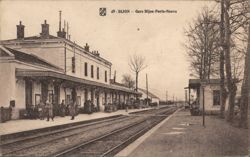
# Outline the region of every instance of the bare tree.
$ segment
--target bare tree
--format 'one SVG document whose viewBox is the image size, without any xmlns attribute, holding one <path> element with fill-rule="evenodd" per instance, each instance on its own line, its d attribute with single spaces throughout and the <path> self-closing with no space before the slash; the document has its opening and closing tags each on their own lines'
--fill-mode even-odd
<svg viewBox="0 0 250 157">
<path fill-rule="evenodd" d="M 138 88 L 138 82 L 139 72 L 140 72 L 147 67 L 146 63 L 145 62 L 145 58 L 142 56 L 135 54 L 134 55 L 130 57 L 129 64 L 131 70 L 135 72 L 136 76 L 136 87 L 135 89 L 137 92 Z"/>
<path fill-rule="evenodd" d="M 135 82 L 132 77 L 132 76 L 128 74 L 124 74 L 123 76 L 122 74 L 122 83 L 129 88 L 134 88 L 135 84 Z"/>
<path fill-rule="evenodd" d="M 232 122 L 234 118 L 234 106 L 237 87 L 236 83 L 238 83 L 238 81 L 233 73 L 235 72 L 232 67 L 232 51 L 235 45 L 233 44 L 238 43 L 233 40 L 238 38 L 236 36 L 239 33 L 241 28 L 248 23 L 249 19 L 247 15 L 249 11 L 248 10 L 248 5 L 249 5 L 247 0 L 222 0 L 224 1 L 224 5 L 220 6 L 224 8 L 224 35 L 225 35 L 223 48 L 225 56 L 226 79 L 227 80 L 226 84 L 227 84 L 229 100 L 227 119 L 228 122 Z M 235 35 L 236 38 L 233 38 L 234 36 Z"/>
<path fill-rule="evenodd" d="M 187 53 L 190 63 L 190 68 L 194 75 L 201 79 L 210 79 L 211 76 L 217 76 L 218 74 L 219 64 L 218 66 L 219 60 L 219 29 L 218 20 L 216 16 L 212 10 L 210 10 L 206 7 L 204 7 L 202 11 L 189 27 L 185 30 L 185 34 L 187 38 L 187 41 L 184 45 L 187 51 Z"/>
<path fill-rule="evenodd" d="M 225 51 L 224 44 L 225 39 L 224 26 L 224 8 L 224 0 L 221 0 L 221 10 L 220 27 L 220 42 L 222 49 L 220 51 L 220 114 L 221 118 L 224 118 L 225 116 L 225 106 L 227 95 L 227 91 L 225 87 L 225 75 L 224 70 L 225 62 L 224 49 Z"/>
<path fill-rule="evenodd" d="M 235 84 L 233 83 L 231 65 L 231 57 L 230 59 L 231 53 L 230 49 L 231 45 L 231 38 L 229 13 L 230 5 L 230 1 L 224 1 L 224 5 L 225 9 L 224 10 L 225 22 L 224 29 L 225 37 L 224 46 L 225 60 L 226 74 L 227 86 L 229 93 L 229 101 L 228 110 L 227 121 L 232 122 L 234 115 L 234 105 L 236 92 L 237 88 Z"/>
<path fill-rule="evenodd" d="M 188 39 L 185 45 L 188 52 L 188 56 L 191 64 L 191 69 L 193 73 L 201 79 L 210 79 L 210 76 L 217 76 L 219 72 L 221 80 L 221 116 L 224 117 L 225 105 L 226 100 L 229 95 L 229 103 L 227 119 L 229 121 L 233 120 L 234 107 L 234 103 L 237 89 L 237 83 L 240 82 L 243 70 L 244 50 L 243 44 L 239 44 L 242 39 L 242 27 L 248 23 L 249 19 L 247 15 L 250 11 L 247 11 L 249 5 L 247 0 L 221 0 L 221 19 L 220 25 L 218 25 L 219 21 L 216 17 L 218 17 L 217 13 L 205 8 L 199 16 L 189 28 L 188 31 L 185 32 Z M 225 82 L 227 86 L 228 92 L 225 87 Z"/>
<path fill-rule="evenodd" d="M 248 108 L 249 102 L 250 96 L 249 98 L 250 82 L 250 24 L 248 27 L 248 43 L 247 50 L 245 58 L 245 62 L 244 75 L 242 86 L 241 93 L 240 112 L 240 117 L 239 126 L 244 128 L 248 128 Z"/>
</svg>

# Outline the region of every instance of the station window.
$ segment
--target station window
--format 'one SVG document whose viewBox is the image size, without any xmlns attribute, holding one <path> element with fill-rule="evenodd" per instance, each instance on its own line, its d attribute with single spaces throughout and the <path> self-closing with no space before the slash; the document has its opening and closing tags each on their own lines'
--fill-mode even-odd
<svg viewBox="0 0 250 157">
<path fill-rule="evenodd" d="M 99 67 L 97 67 L 97 78 L 99 81 Z"/>
<path fill-rule="evenodd" d="M 107 82 L 107 71 L 105 71 L 105 82 Z"/>
<path fill-rule="evenodd" d="M 48 97 L 49 95 L 49 103 L 53 103 L 53 94 L 51 93 L 49 93 Z"/>
<path fill-rule="evenodd" d="M 95 66 L 91 65 L 91 78 L 94 78 L 94 67 Z"/>
<path fill-rule="evenodd" d="M 71 95 L 66 95 L 66 102 L 64 103 L 69 104 L 71 99 Z"/>
<path fill-rule="evenodd" d="M 84 101 L 86 102 L 88 99 L 88 91 L 89 90 L 85 89 L 84 94 Z"/>
<path fill-rule="evenodd" d="M 75 57 L 72 57 L 72 73 L 75 73 Z"/>
<path fill-rule="evenodd" d="M 107 93 L 105 92 L 104 102 L 107 104 Z"/>
<path fill-rule="evenodd" d="M 213 90 L 213 105 L 216 106 L 220 105 L 220 90 Z"/>
<path fill-rule="evenodd" d="M 77 96 L 77 105 L 80 106 L 81 106 L 81 96 Z"/>
<path fill-rule="evenodd" d="M 86 61 L 84 65 L 85 72 L 85 76 L 88 76 L 88 66 Z"/>
</svg>

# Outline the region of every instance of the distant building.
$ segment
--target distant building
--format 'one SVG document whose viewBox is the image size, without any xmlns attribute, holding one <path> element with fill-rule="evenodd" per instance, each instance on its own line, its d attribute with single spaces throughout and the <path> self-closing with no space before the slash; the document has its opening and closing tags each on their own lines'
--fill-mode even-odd
<svg viewBox="0 0 250 157">
<path fill-rule="evenodd" d="M 148 91 L 148 98 L 149 98 L 151 103 L 157 103 L 155 104 L 159 105 L 160 100 L 161 99 L 152 93 Z M 139 88 L 138 87 L 138 92 L 142 93 L 142 97 L 141 95 L 140 99 L 145 100 L 147 99 L 147 90 Z"/>
<path fill-rule="evenodd" d="M 103 112 L 105 104 L 114 102 L 114 101 L 122 103 L 131 98 L 136 97 L 139 93 L 120 85 L 110 83 L 111 69 L 112 63 L 101 57 L 99 51 L 90 51 L 89 45 L 87 44 L 83 47 L 69 40 L 68 35 L 60 25 L 56 36 L 50 35 L 49 30 L 49 25 L 45 20 L 40 34 L 36 36 L 25 37 L 24 28 L 26 27 L 20 22 L 17 26 L 17 39 L 5 40 L 0 41 L 0 69 L 1 73 L 0 82 L 0 106 L 7 107 L 9 106 L 10 102 L 15 102 L 15 109 L 24 110 L 38 104 L 41 100 L 45 102 L 47 100 L 54 104 L 60 104 L 64 99 L 66 104 L 67 104 L 72 100 L 77 102 L 78 106 L 83 107 L 85 101 L 91 100 L 98 109 Z M 18 112 L 13 117 L 19 118 Z"/>
<path fill-rule="evenodd" d="M 204 108 L 206 113 L 210 113 L 214 114 L 219 113 L 220 109 L 220 79 L 213 79 L 202 81 L 199 79 L 190 79 L 189 81 L 188 90 L 189 88 L 188 101 L 190 105 L 194 105 L 198 106 L 199 110 L 202 111 L 203 109 L 203 101 L 204 103 Z M 226 108 L 227 110 L 228 103 L 226 100 Z M 204 90 L 204 94 L 203 92 Z"/>
</svg>

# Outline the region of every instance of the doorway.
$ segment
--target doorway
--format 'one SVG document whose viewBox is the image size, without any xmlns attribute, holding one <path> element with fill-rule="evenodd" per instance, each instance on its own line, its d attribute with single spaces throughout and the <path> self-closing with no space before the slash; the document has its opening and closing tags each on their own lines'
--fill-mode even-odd
<svg viewBox="0 0 250 157">
<path fill-rule="evenodd" d="M 32 104 L 32 81 L 27 79 L 26 81 L 25 79 L 25 99 L 26 109 L 29 108 L 31 108 Z"/>
</svg>

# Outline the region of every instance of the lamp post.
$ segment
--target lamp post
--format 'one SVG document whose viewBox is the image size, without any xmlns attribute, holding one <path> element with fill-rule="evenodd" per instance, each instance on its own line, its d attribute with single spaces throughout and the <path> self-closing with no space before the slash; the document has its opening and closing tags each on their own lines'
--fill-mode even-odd
<svg viewBox="0 0 250 157">
<path fill-rule="evenodd" d="M 202 104 L 203 108 L 202 106 L 202 118 L 203 116 L 202 123 L 203 127 L 205 127 L 205 89 L 206 81 L 203 80 L 201 83 L 202 91 L 202 98 L 203 96 Z"/>
<path fill-rule="evenodd" d="M 185 108 L 187 104 L 187 90 L 185 88 Z"/>
</svg>

